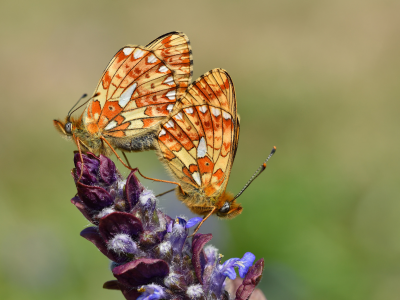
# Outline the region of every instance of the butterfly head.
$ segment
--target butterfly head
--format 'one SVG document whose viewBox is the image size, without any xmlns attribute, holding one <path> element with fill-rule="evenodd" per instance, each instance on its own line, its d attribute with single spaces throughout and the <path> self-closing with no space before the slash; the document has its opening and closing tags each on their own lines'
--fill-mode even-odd
<svg viewBox="0 0 400 300">
<path fill-rule="evenodd" d="M 225 192 L 219 199 L 216 204 L 217 209 L 216 213 L 218 217 L 223 218 L 232 218 L 238 215 L 242 212 L 242 206 L 234 200 L 234 195 L 228 192 Z"/>
<path fill-rule="evenodd" d="M 57 120 L 53 120 L 53 123 L 55 127 L 64 137 L 68 138 L 72 138 L 73 135 L 75 130 L 78 128 L 80 121 L 78 120 L 73 119 L 69 117 L 68 116 L 64 122 Z"/>
<path fill-rule="evenodd" d="M 62 122 L 58 120 L 53 120 L 53 123 L 56 129 L 65 137 L 70 138 L 73 136 L 74 132 L 79 126 L 81 122 L 81 119 L 76 120 L 71 117 L 72 113 L 81 107 L 81 106 L 75 109 L 75 108 L 79 103 L 79 102 L 87 96 L 87 94 L 83 94 L 76 103 L 70 110 L 67 115 L 65 122 Z M 97 94 L 87 100 L 84 104 L 85 104 Z"/>
</svg>

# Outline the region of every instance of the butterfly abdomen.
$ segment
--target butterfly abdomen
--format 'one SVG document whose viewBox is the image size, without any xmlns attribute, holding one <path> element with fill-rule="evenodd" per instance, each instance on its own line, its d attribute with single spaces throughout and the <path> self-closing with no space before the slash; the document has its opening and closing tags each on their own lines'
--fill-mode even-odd
<svg viewBox="0 0 400 300">
<path fill-rule="evenodd" d="M 131 137 L 131 136 L 124 139 L 108 138 L 107 138 L 115 147 L 120 149 L 122 150 L 136 152 L 150 150 L 154 150 L 156 149 L 155 144 L 157 140 L 157 135 L 152 131 L 139 136 Z"/>
<path fill-rule="evenodd" d="M 177 188 L 176 192 L 178 199 L 186 205 L 193 213 L 201 215 L 205 214 L 210 211 L 211 211 L 214 206 L 214 202 L 212 198 L 208 197 L 201 189 L 192 188 L 191 190 L 185 189 L 185 195 L 181 192 L 180 188 Z"/>
</svg>

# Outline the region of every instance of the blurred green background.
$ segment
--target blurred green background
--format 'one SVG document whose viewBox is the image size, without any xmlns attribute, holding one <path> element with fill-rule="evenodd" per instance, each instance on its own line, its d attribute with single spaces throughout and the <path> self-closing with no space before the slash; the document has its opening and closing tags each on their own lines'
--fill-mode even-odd
<svg viewBox="0 0 400 300">
<path fill-rule="evenodd" d="M 276 144 L 278 150 L 266 170 L 239 199 L 244 208 L 242 215 L 230 221 L 212 220 L 204 230 L 216 233 L 212 243 L 227 257 L 240 257 L 248 250 L 265 259 L 265 272 L 260 286 L 269 300 L 334 300 L 341 299 L 386 300 L 399 299 L 400 291 L 399 113 L 400 107 L 400 2 L 395 0 L 305 1 L 283 0 L 275 1 L 18 1 L 2 0 L 0 4 L 0 53 L 1 125 L 0 170 L 0 299 L 123 299 L 119 292 L 103 290 L 102 283 L 113 278 L 108 268 L 108 262 L 93 245 L 80 237 L 79 232 L 89 224 L 69 201 L 76 194 L 71 174 L 74 145 L 63 140 L 52 126 L 52 118 L 63 118 L 82 93 L 92 93 L 106 65 L 116 51 L 126 44 L 146 44 L 160 35 L 175 30 L 184 31 L 191 39 L 194 59 L 194 79 L 213 68 L 220 67 L 229 71 L 235 83 L 241 124 L 240 144 L 227 189 L 237 193 Z M 149 176 L 168 179 L 167 175 L 154 153 L 129 154 L 131 162 Z M 170 215 L 188 212 L 171 194 L 160 201 Z M 144 184 L 159 193 L 171 186 L 143 180 Z"/>
</svg>

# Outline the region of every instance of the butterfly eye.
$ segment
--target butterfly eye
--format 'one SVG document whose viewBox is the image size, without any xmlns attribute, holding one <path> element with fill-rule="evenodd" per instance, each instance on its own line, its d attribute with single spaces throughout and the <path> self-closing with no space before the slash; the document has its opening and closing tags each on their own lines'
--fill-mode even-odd
<svg viewBox="0 0 400 300">
<path fill-rule="evenodd" d="M 72 124 L 71 122 L 67 122 L 65 125 L 65 131 L 70 134 L 72 133 Z"/>
<path fill-rule="evenodd" d="M 230 204 L 229 202 L 225 202 L 224 204 L 219 211 L 221 213 L 228 213 L 230 209 Z"/>
</svg>

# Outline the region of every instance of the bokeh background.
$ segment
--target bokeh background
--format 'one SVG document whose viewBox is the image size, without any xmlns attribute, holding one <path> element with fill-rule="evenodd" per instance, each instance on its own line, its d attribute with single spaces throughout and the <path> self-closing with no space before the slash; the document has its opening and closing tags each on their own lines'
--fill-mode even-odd
<svg viewBox="0 0 400 300">
<path fill-rule="evenodd" d="M 281 1 L 121 1 L 32 1 L 2 0 L 0 4 L 0 86 L 1 92 L 0 173 L 0 299 L 123 299 L 119 292 L 102 289 L 102 283 L 113 278 L 107 261 L 93 245 L 80 237 L 79 232 L 89 224 L 69 201 L 76 192 L 70 174 L 75 146 L 63 140 L 52 126 L 52 118 L 63 118 L 82 93 L 92 93 L 106 65 L 116 51 L 126 44 L 146 44 L 160 35 L 175 30 L 184 31 L 191 40 L 194 58 L 194 79 L 213 68 L 220 67 L 229 71 L 235 83 L 241 122 L 240 143 L 228 187 L 233 193 L 238 192 L 275 145 L 278 149 L 267 169 L 240 198 L 244 208 L 242 215 L 230 221 L 213 220 L 202 230 L 215 233 L 212 242 L 227 257 L 241 257 L 247 250 L 266 260 L 264 276 L 260 286 L 269 300 L 354 300 L 385 300 L 400 299 L 400 186 L 399 182 L 400 70 L 400 2 L 395 0 Z M 154 153 L 129 154 L 131 162 L 149 176 L 167 179 L 167 175 Z M 171 215 L 187 214 L 187 210 L 170 194 L 159 201 Z M 142 180 L 144 184 L 159 193 L 171 186 Z"/>
</svg>

